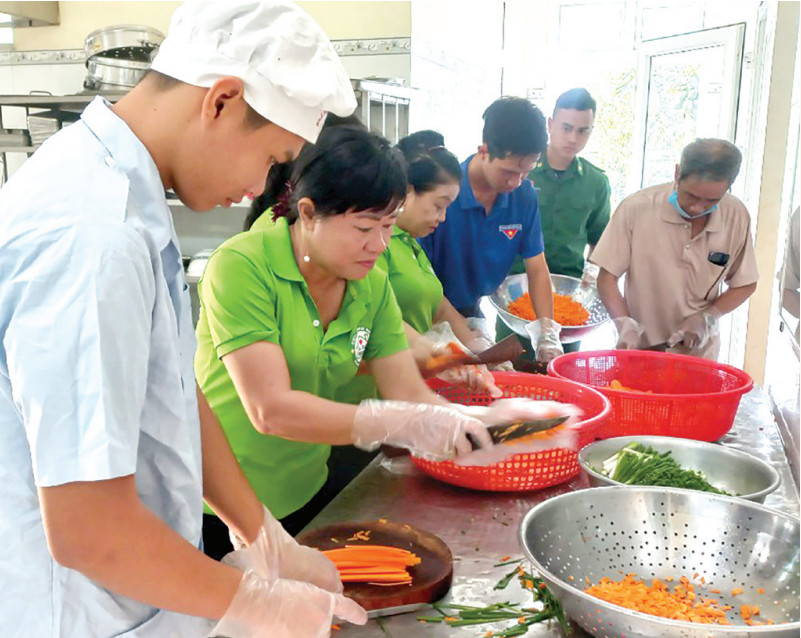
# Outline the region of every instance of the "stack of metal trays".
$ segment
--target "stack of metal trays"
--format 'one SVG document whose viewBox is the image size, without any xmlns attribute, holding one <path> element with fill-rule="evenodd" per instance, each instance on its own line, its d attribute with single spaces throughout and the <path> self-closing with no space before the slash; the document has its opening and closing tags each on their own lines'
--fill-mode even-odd
<svg viewBox="0 0 801 638">
<path fill-rule="evenodd" d="M 141 25 L 116 25 L 94 31 L 87 36 L 84 47 L 87 57 L 86 65 L 88 72 L 84 82 L 84 88 L 94 91 L 124 91 L 136 85 L 150 68 L 150 64 L 165 36 L 155 28 Z"/>
</svg>

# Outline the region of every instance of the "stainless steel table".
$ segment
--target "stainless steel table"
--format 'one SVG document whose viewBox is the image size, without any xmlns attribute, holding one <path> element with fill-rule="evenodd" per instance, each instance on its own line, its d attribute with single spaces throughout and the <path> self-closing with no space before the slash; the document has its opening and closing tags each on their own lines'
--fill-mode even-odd
<svg viewBox="0 0 801 638">
<path fill-rule="evenodd" d="M 373 520 L 380 518 L 407 523 L 436 534 L 450 547 L 454 557 L 454 574 L 452 590 L 444 602 L 484 605 L 499 601 L 528 603 L 531 597 L 514 579 L 504 591 L 493 591 L 494 586 L 511 567 L 492 567 L 505 556 L 522 557 L 517 536 L 520 519 L 532 506 L 550 497 L 572 490 L 590 487 L 584 474 L 560 486 L 528 493 L 499 493 L 470 491 L 439 482 L 416 470 L 407 458 L 389 459 L 381 455 L 309 524 L 309 528 L 346 520 Z M 756 387 L 741 402 L 732 431 L 721 440 L 722 444 L 743 450 L 772 462 L 782 475 L 782 485 L 766 499 L 765 505 L 799 516 L 799 499 L 777 428 L 764 393 Z M 395 638 L 457 636 L 482 636 L 489 628 L 498 629 L 511 623 L 450 628 L 446 625 L 422 623 L 417 620 L 418 615 L 431 615 L 431 609 L 371 621 L 364 628 L 343 624 L 335 638 L 391 636 Z M 532 637 L 561 636 L 558 625 L 532 625 L 527 635 Z M 573 636 L 579 638 L 588 635 L 575 625 Z"/>
</svg>

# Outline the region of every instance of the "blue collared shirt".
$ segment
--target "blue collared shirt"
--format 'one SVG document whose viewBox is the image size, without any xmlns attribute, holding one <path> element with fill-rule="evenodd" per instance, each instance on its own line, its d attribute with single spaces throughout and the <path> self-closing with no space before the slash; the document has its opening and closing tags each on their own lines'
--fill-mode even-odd
<svg viewBox="0 0 801 638">
<path fill-rule="evenodd" d="M 481 297 L 490 294 L 501 284 L 508 273 L 516 255 L 528 259 L 543 252 L 543 240 L 537 196 L 532 184 L 526 179 L 512 193 L 499 193 L 488 215 L 476 198 L 468 181 L 468 167 L 473 155 L 462 163 L 462 174 L 459 196 L 447 209 L 446 219 L 431 235 L 419 240 L 443 285 L 445 297 L 463 314 L 473 316 Z"/>
<path fill-rule="evenodd" d="M 4 636 L 93 637 L 197 636 L 208 630 L 208 621 L 156 609 L 103 589 L 82 574 L 55 563 L 47 549 L 36 489 L 80 481 L 100 481 L 134 474 L 139 496 L 146 507 L 195 546 L 200 545 L 202 501 L 200 434 L 192 364 L 194 345 L 190 306 L 177 240 L 156 166 L 143 144 L 100 97 L 87 106 L 80 120 L 52 137 L 19 169 L 0 192 L 0 500 L 0 611 Z"/>
</svg>

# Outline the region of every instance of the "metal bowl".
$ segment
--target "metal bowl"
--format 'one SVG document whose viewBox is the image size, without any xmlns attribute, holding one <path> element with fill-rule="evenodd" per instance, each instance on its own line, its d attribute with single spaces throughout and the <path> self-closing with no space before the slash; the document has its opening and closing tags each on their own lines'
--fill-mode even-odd
<svg viewBox="0 0 801 638">
<path fill-rule="evenodd" d="M 585 446 L 578 454 L 579 464 L 588 475 L 591 484 L 595 486 L 625 485 L 598 472 L 594 468 L 600 468 L 603 462 L 628 444 L 636 442 L 662 452 L 670 451 L 672 456 L 682 467 L 703 472 L 711 484 L 742 499 L 763 503 L 766 497 L 778 488 L 781 478 L 778 472 L 769 464 L 745 452 L 715 444 L 680 438 L 660 436 L 625 436 L 598 441 Z"/>
<path fill-rule="evenodd" d="M 592 286 L 582 286 L 579 279 L 563 275 L 551 274 L 551 280 L 555 293 L 569 295 L 573 300 L 578 302 L 589 312 L 590 316 L 587 323 L 581 326 L 562 326 L 560 337 L 561 343 L 571 343 L 577 341 L 594 330 L 605 322 L 609 320 L 609 316 L 596 288 Z M 528 291 L 528 279 L 526 274 L 510 275 L 503 281 L 496 291 L 489 296 L 489 300 L 501 318 L 512 331 L 524 337 L 529 337 L 524 328 L 528 321 L 510 313 L 506 309 L 509 303 Z"/>
<path fill-rule="evenodd" d="M 155 28 L 144 25 L 121 24 L 102 28 L 91 32 L 85 39 L 84 48 L 87 58 L 99 56 L 132 60 L 149 63 L 153 58 L 158 48 L 165 38 L 164 34 Z"/>
<path fill-rule="evenodd" d="M 593 636 L 636 638 L 743 638 L 757 636 L 797 638 L 801 629 L 799 618 L 799 519 L 748 501 L 696 491 L 666 488 L 628 487 L 595 488 L 570 492 L 544 501 L 524 515 L 519 534 L 522 548 L 555 596 L 560 600 L 567 614 Z M 645 580 L 699 576 L 694 581 L 699 595 L 714 589 L 722 591 L 713 598 L 734 608 L 727 613 L 731 625 L 700 624 L 660 618 L 607 603 L 584 592 L 587 578 L 593 585 L 605 576 L 618 581 L 624 573 L 633 573 Z M 772 619 L 774 625 L 748 627 L 736 612 L 742 604 L 760 605 L 760 620 Z M 730 594 L 737 587 L 744 591 L 735 597 Z"/>
</svg>

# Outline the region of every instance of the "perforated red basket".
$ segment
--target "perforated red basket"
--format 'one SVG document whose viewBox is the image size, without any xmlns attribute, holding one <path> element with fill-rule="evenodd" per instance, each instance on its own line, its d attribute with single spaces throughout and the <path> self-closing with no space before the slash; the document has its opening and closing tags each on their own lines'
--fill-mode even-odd
<svg viewBox="0 0 801 638">
<path fill-rule="evenodd" d="M 423 471 L 435 478 L 454 485 L 485 491 L 529 491 L 551 486 L 570 480 L 580 472 L 576 450 L 559 448 L 532 454 L 517 454 L 505 461 L 488 466 L 459 466 L 450 461 L 434 462 L 412 456 L 413 462 Z M 578 383 L 546 376 L 512 372 L 495 372 L 495 382 L 504 393 L 504 397 L 525 397 L 542 400 L 550 400 L 574 404 L 584 411 L 584 420 L 579 424 L 577 450 L 593 441 L 608 416 L 610 408 L 608 400 L 600 393 Z M 473 394 L 461 388 L 448 385 L 441 381 L 434 379 L 428 382 L 435 391 L 450 401 L 467 405 L 487 405 L 493 401 L 487 394 Z"/>
<path fill-rule="evenodd" d="M 600 438 L 634 435 L 652 435 L 669 436 L 709 441 L 717 440 L 730 430 L 742 395 L 753 388 L 753 380 L 748 374 L 734 367 L 693 356 L 637 350 L 611 350 L 568 353 L 556 358 L 549 364 L 548 373 L 556 378 L 571 380 L 596 388 L 611 401 L 611 414 L 599 433 Z M 606 387 L 613 380 L 619 381 L 623 386 L 644 392 L 613 390 Z"/>
</svg>

